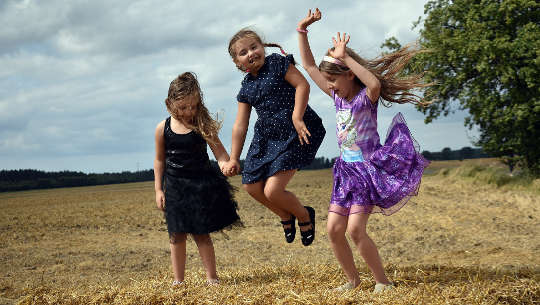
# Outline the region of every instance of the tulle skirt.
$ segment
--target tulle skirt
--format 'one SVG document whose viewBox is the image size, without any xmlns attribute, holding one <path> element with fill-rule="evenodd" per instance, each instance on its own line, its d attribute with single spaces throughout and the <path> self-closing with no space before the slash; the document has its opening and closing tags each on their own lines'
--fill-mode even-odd
<svg viewBox="0 0 540 305">
<path fill-rule="evenodd" d="M 346 162 L 338 158 L 333 166 L 334 182 L 329 211 L 345 216 L 357 213 L 381 213 L 385 215 L 391 215 L 400 209 L 413 196 L 417 195 L 424 169 L 429 165 L 429 161 L 422 156 L 417 143 L 412 136 L 401 113 L 398 113 L 394 118 L 389 128 L 384 145 L 378 147 L 367 160 L 359 162 Z"/>
<path fill-rule="evenodd" d="M 174 233 L 206 234 L 235 226 L 242 226 L 237 211 L 237 203 L 234 199 L 234 189 L 225 176 L 213 169 L 207 173 L 203 173 L 199 172 L 198 175 L 184 176 L 165 173 L 165 217 L 170 238 L 172 238 Z"/>
</svg>

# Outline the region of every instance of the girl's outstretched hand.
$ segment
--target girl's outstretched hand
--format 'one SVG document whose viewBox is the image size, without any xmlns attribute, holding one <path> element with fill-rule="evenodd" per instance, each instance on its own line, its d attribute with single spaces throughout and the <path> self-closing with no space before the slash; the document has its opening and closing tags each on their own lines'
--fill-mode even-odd
<svg viewBox="0 0 540 305">
<path fill-rule="evenodd" d="M 337 34 L 337 38 L 333 37 L 332 38 L 333 43 L 334 47 L 334 50 L 330 50 L 328 51 L 331 57 L 338 59 L 341 59 L 347 56 L 346 50 L 346 46 L 350 39 L 350 35 L 343 33 L 343 37 L 342 38 L 339 31 Z"/>
<path fill-rule="evenodd" d="M 307 15 L 307 16 L 298 23 L 299 30 L 300 29 L 305 30 L 308 26 L 317 21 L 321 19 L 321 13 L 319 9 L 317 7 L 315 11 L 315 12 L 312 13 L 310 8 Z"/>
<path fill-rule="evenodd" d="M 301 145 L 305 144 L 303 143 L 310 144 L 308 137 L 308 136 L 312 136 L 311 135 L 305 124 L 303 120 L 297 120 L 293 119 L 293 124 L 297 132 L 300 143 Z"/>
</svg>

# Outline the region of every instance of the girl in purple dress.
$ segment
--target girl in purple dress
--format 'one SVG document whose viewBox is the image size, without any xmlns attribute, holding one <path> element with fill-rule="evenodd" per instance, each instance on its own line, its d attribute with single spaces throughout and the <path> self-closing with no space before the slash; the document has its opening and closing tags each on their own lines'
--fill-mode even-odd
<svg viewBox="0 0 540 305">
<path fill-rule="evenodd" d="M 333 167 L 334 181 L 328 217 L 327 228 L 334 253 L 349 280 L 336 290 L 354 289 L 360 282 L 359 274 L 355 266 L 352 252 L 345 236 L 347 230 L 374 276 L 376 283 L 374 291 L 379 292 L 390 289 L 394 286 L 387 278 L 376 246 L 366 232 L 366 226 L 370 214 L 378 212 L 389 215 L 397 211 L 413 196 L 417 194 L 423 172 L 429 162 L 420 154 L 418 145 L 412 137 L 401 114 L 396 114 L 388 131 L 385 143 L 381 146 L 377 128 L 377 109 L 379 102 L 425 104 L 420 98 L 409 92 L 414 88 L 420 88 L 428 85 L 421 83 L 421 75 L 408 78 L 399 78 L 398 74 L 417 51 L 406 48 L 370 61 L 363 59 L 346 46 L 351 36 L 337 34 L 337 38 L 332 38 L 334 47 L 329 50 L 317 68 L 307 37 L 307 26 L 321 18 L 321 13 L 317 8 L 314 13 L 310 12 L 298 23 L 299 43 L 303 66 L 317 86 L 335 100 L 338 142 L 340 149 L 340 155 Z"/>
</svg>

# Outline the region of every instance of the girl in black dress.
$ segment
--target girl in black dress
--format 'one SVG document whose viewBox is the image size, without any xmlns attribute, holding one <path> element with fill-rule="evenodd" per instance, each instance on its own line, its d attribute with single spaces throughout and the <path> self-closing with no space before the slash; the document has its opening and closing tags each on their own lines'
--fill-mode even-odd
<svg viewBox="0 0 540 305">
<path fill-rule="evenodd" d="M 245 139 L 252 107 L 257 111 L 258 119 L 254 127 L 254 136 L 247 154 L 242 175 L 243 186 L 252 197 L 264 205 L 281 218 L 287 243 L 293 242 L 295 235 L 295 219 L 298 218 L 303 245 L 309 246 L 315 238 L 315 212 L 313 208 L 302 205 L 293 193 L 285 190 L 286 186 L 297 170 L 310 164 L 313 160 L 325 134 L 321 119 L 308 105 L 309 83 L 295 67 L 292 55 L 283 56 L 278 54 L 265 55 L 265 47 L 270 46 L 281 47 L 275 44 L 265 44 L 254 31 L 245 29 L 240 31 L 231 38 L 229 45 L 229 52 L 236 66 L 243 72 L 247 72 L 238 95 L 238 111 L 232 134 L 231 158 L 224 170 L 225 175 L 234 175 L 240 170 L 239 159 Z"/>
<path fill-rule="evenodd" d="M 236 210 L 237 204 L 233 197 L 233 188 L 219 170 L 212 167 L 208 157 L 206 145 L 209 145 L 221 168 L 230 158 L 218 137 L 219 123 L 211 118 L 203 102 L 203 96 L 194 73 L 186 72 L 171 82 L 165 104 L 171 116 L 157 125 L 155 134 L 156 154 L 154 166 L 156 202 L 158 208 L 164 212 L 169 234 L 172 267 L 174 274 L 173 286 L 181 284 L 184 279 L 186 256 L 186 234 L 191 234 L 198 248 L 206 273 L 208 284 L 214 284 L 218 282 L 213 244 L 209 233 L 234 225 L 241 225 Z"/>
</svg>

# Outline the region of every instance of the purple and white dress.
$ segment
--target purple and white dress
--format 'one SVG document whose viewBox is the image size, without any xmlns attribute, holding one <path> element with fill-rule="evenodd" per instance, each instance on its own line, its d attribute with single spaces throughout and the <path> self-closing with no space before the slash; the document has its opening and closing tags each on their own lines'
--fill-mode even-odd
<svg viewBox="0 0 540 305">
<path fill-rule="evenodd" d="M 357 213 L 380 213 L 390 215 L 397 211 L 413 196 L 417 195 L 424 169 L 430 163 L 419 153 L 419 146 L 412 136 L 401 113 L 395 116 L 388 130 L 384 145 L 380 145 L 380 140 L 377 130 L 377 111 L 378 103 L 373 104 L 366 94 L 365 87 L 350 102 L 338 96 L 332 91 L 335 103 L 337 123 L 337 137 L 340 150 L 340 156 L 336 161 L 333 169 L 334 181 L 329 211 L 346 216 Z"/>
</svg>

